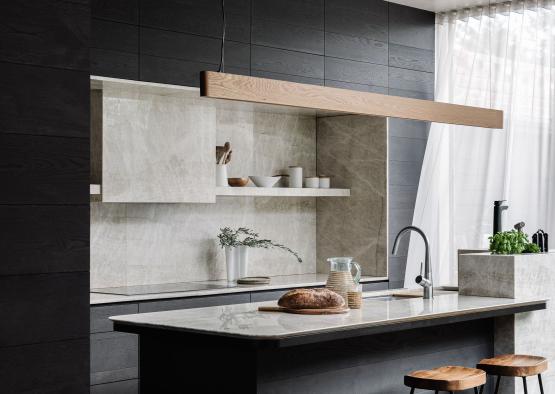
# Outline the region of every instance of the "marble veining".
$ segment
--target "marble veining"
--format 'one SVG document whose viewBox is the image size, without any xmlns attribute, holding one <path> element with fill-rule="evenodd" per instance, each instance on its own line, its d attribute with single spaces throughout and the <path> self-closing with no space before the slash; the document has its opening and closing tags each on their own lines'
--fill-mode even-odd
<svg viewBox="0 0 555 394">
<path fill-rule="evenodd" d="M 298 252 L 304 261 L 298 264 L 294 257 L 279 250 L 251 250 L 248 275 L 290 275 L 316 272 L 316 198 L 244 197 L 215 197 L 215 146 L 230 140 L 234 154 L 228 170 L 229 177 L 245 177 L 251 175 L 272 175 L 284 172 L 289 165 L 301 165 L 310 176 L 316 174 L 316 117 L 286 113 L 264 113 L 211 105 L 205 99 L 177 96 L 163 96 L 131 89 L 110 88 L 104 90 L 104 113 L 103 201 L 127 201 L 136 203 L 91 203 L 91 287 L 96 288 L 190 281 L 217 280 L 226 278 L 224 253 L 217 243 L 217 235 L 221 227 L 249 227 L 265 237 L 285 245 Z M 193 204 L 163 204 L 177 201 L 197 202 Z"/>
<path fill-rule="evenodd" d="M 169 96 L 164 96 L 123 89 L 110 88 L 103 91 L 102 128 L 102 182 L 103 202 L 155 202 L 159 203 L 190 202 L 214 202 L 215 177 L 214 162 L 214 147 L 216 143 L 216 108 L 203 101 Z"/>
<path fill-rule="evenodd" d="M 317 263 L 319 272 L 325 272 L 328 268 L 325 257 L 351 255 L 361 266 L 364 274 L 387 277 L 387 122 L 386 118 L 350 115 L 332 117 L 318 118 L 317 164 L 318 172 L 332 177 L 333 187 L 351 188 L 350 198 L 322 198 L 317 200 Z"/>
<path fill-rule="evenodd" d="M 138 314 L 110 317 L 114 322 L 143 326 L 149 326 L 193 332 L 205 332 L 216 335 L 243 337 L 254 339 L 278 339 L 333 331 L 394 324 L 447 317 L 511 308 L 517 306 L 539 304 L 546 302 L 542 297 L 519 299 L 461 296 L 456 294 L 438 296 L 433 300 L 413 299 L 389 301 L 381 301 L 365 299 L 360 310 L 352 310 L 345 314 L 337 315 L 298 315 L 270 312 L 260 312 L 256 309 L 261 305 L 272 305 L 276 303 L 254 303 Z"/>
</svg>

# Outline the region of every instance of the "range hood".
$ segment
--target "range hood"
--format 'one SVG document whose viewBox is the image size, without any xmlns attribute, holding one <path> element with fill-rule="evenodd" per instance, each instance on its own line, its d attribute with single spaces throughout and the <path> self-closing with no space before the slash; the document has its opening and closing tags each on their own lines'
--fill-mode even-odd
<svg viewBox="0 0 555 394">
<path fill-rule="evenodd" d="M 213 98 L 282 106 L 296 107 L 340 114 L 354 114 L 389 117 L 497 129 L 503 129 L 503 112 L 499 110 L 451 104 L 432 101 L 400 97 L 328 87 L 290 82 L 209 71 L 202 71 L 200 88 L 201 96 Z"/>
</svg>

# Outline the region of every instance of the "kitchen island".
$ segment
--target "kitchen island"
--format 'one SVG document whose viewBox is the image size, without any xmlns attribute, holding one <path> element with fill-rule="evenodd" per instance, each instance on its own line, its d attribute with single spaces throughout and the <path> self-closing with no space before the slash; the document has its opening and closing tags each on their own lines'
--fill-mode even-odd
<svg viewBox="0 0 555 394">
<path fill-rule="evenodd" d="M 203 392 L 299 392 L 338 393 L 342 392 L 389 393 L 404 393 L 403 375 L 410 370 L 449 364 L 472 366 L 481 358 L 493 355 L 494 317 L 545 309 L 548 301 L 544 298 L 517 299 L 465 296 L 454 293 L 437 296 L 434 300 L 377 298 L 364 300 L 362 309 L 339 315 L 307 316 L 257 311 L 258 307 L 269 303 L 256 303 L 139 314 L 111 317 L 115 330 L 139 334 L 140 346 L 140 379 L 141 393 L 183 392 L 189 387 L 204 387 Z"/>
</svg>

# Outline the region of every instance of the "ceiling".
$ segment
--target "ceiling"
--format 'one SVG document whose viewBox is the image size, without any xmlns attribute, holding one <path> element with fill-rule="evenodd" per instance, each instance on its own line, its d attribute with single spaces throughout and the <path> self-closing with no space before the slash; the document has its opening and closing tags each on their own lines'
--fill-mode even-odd
<svg viewBox="0 0 555 394">
<path fill-rule="evenodd" d="M 492 4 L 501 2 L 502 1 L 490 0 L 421 0 L 387 0 L 387 1 L 412 7 L 426 10 L 434 12 L 439 12 L 476 6 Z"/>
</svg>

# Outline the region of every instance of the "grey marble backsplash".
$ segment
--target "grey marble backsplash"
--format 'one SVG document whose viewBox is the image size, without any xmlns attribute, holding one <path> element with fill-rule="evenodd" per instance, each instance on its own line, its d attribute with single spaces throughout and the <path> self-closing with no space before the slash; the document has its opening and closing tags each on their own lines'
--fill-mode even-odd
<svg viewBox="0 0 555 394">
<path fill-rule="evenodd" d="M 320 273 L 327 269 L 326 256 L 352 256 L 360 264 L 364 274 L 375 276 L 388 276 L 387 257 L 387 122 L 387 118 L 352 115 L 344 116 L 326 117 L 317 119 L 318 138 L 317 143 L 317 166 L 319 172 L 332 177 L 337 187 L 351 189 L 350 198 L 320 198 L 317 202 L 317 268 Z"/>
<path fill-rule="evenodd" d="M 304 262 L 299 264 L 294 257 L 279 250 L 251 250 L 248 275 L 283 275 L 328 272 L 326 258 L 335 255 L 353 255 L 362 265 L 363 275 L 386 276 L 387 192 L 386 172 L 387 154 L 387 127 L 385 119 L 355 116 L 318 118 L 312 115 L 285 113 L 267 113 L 223 106 L 206 107 L 206 101 L 151 94 L 140 95 L 113 91 L 110 98 L 103 101 L 103 128 L 109 127 L 110 139 L 120 150 L 105 146 L 103 175 L 117 173 L 121 178 L 122 168 L 137 178 L 133 181 L 147 183 L 153 178 L 159 178 L 139 190 L 150 193 L 148 187 L 155 186 L 154 196 L 137 201 L 165 201 L 164 185 L 178 183 L 169 190 L 175 195 L 182 188 L 195 187 L 172 171 L 164 171 L 175 159 L 181 167 L 186 164 L 179 152 L 200 156 L 192 150 L 195 146 L 203 152 L 201 161 L 194 161 L 183 175 L 189 177 L 198 167 L 199 177 L 205 177 L 208 171 L 215 171 L 215 146 L 230 140 L 234 155 L 227 171 L 230 177 L 283 174 L 290 165 L 303 166 L 304 177 L 318 175 L 317 171 L 332 176 L 332 187 L 352 188 L 352 196 L 345 198 L 305 198 L 217 197 L 215 203 L 91 203 L 91 287 L 96 288 L 187 281 L 218 280 L 226 277 L 224 252 L 218 246 L 217 235 L 221 227 L 247 227 L 298 252 Z M 111 182 L 122 187 L 121 195 L 129 193 L 125 186 L 128 177 L 123 176 L 124 182 Z M 138 178 L 135 173 L 148 174 L 152 167 L 154 176 Z M 172 157 L 163 156 L 159 149 L 168 149 Z M 180 111 L 182 106 L 190 107 L 185 117 Z M 121 163 L 111 173 L 110 163 Z M 206 150 L 207 141 L 213 148 Z M 204 124 L 195 128 L 195 122 Z M 200 113 L 193 114 L 196 106 Z"/>
<path fill-rule="evenodd" d="M 256 198 L 223 197 L 217 199 L 217 204 L 109 204 L 91 203 L 91 288 L 103 287 L 222 279 L 226 277 L 224 252 L 218 246 L 216 236 L 222 226 L 246 226 L 256 230 L 263 236 L 284 244 L 299 252 L 305 262 L 299 264 L 293 256 L 278 250 L 251 250 L 250 258 L 249 275 L 283 275 L 315 272 L 316 219 L 314 199 Z"/>
<path fill-rule="evenodd" d="M 293 256 L 278 250 L 251 250 L 249 275 L 284 275 L 316 272 L 316 202 L 314 198 L 217 197 L 216 203 L 177 204 L 91 203 L 91 288 L 173 282 L 224 279 L 226 275 L 224 253 L 218 246 L 216 237 L 220 227 L 230 227 L 247 226 L 265 237 L 286 245 L 300 254 L 304 262 L 300 265 Z M 229 177 L 256 175 L 272 175 L 284 172 L 289 165 L 301 165 L 307 175 L 316 175 L 316 120 L 314 116 L 301 116 L 289 114 L 274 114 L 214 107 L 216 144 L 221 145 L 226 141 L 231 141 L 233 155 L 228 172 Z M 132 110 L 143 107 L 135 102 L 138 97 L 104 100 L 104 125 L 117 122 L 109 117 L 123 113 L 132 118 Z M 161 122 L 172 112 L 167 106 L 184 106 L 184 100 L 160 97 L 161 103 L 156 103 L 156 96 L 148 95 L 148 117 Z M 127 133 L 134 133 L 133 122 L 118 121 L 118 127 L 128 128 Z M 215 143 L 209 160 L 215 164 Z M 178 139 L 179 135 L 172 132 L 172 139 Z M 203 133 L 197 133 L 198 138 L 203 139 Z M 160 116 L 152 113 L 161 110 Z M 156 125 L 158 131 L 164 125 Z"/>
</svg>

